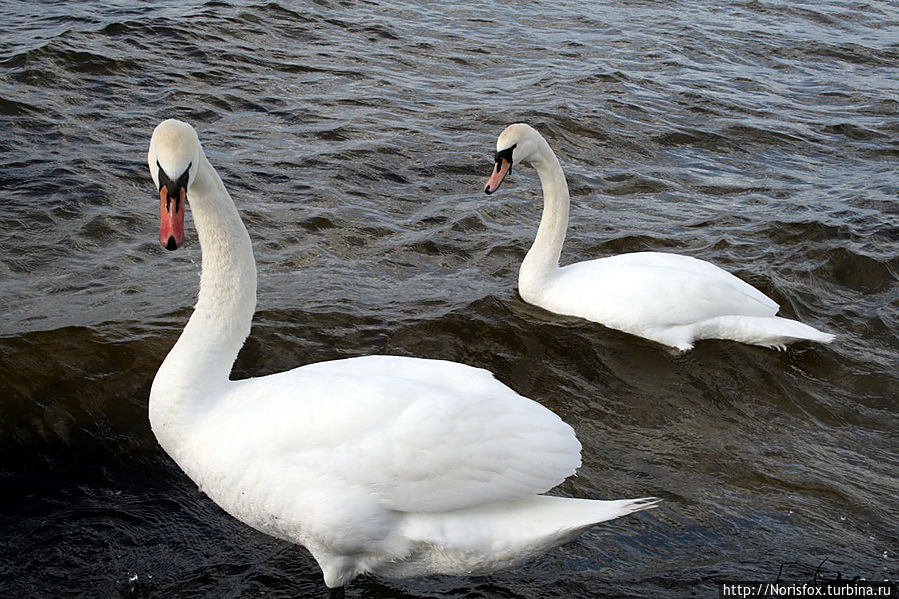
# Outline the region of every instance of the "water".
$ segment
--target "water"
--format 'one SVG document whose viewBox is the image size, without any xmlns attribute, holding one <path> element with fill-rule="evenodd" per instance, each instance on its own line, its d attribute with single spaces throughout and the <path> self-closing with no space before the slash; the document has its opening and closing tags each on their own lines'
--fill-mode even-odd
<svg viewBox="0 0 899 599">
<path fill-rule="evenodd" d="M 191 311 L 198 281 L 200 252 L 188 217 L 186 248 L 171 254 L 159 246 L 156 196 L 144 162 L 150 133 L 160 119 L 175 116 L 193 123 L 249 226 L 259 267 L 259 305 L 252 335 L 235 366 L 237 376 L 259 375 L 325 359 L 381 352 L 449 359 L 491 369 L 505 384 L 544 403 L 573 425 L 584 445 L 584 466 L 558 493 L 600 498 L 658 495 L 666 500 L 660 509 L 611 523 L 527 565 L 486 578 L 360 579 L 350 588 L 354 597 L 711 597 L 722 579 L 811 580 L 821 561 L 820 576 L 897 579 L 897 414 L 899 215 L 896 202 L 899 147 L 899 7 L 886 1 L 741 2 L 713 5 L 696 0 L 653 3 L 631 0 L 611 3 L 195 2 L 2 2 L 0 25 L 0 248 L 0 474 L 0 597 L 297 597 L 323 594 L 320 572 L 306 552 L 247 529 L 209 502 L 156 445 L 145 414 L 150 381 Z M 518 169 L 495 197 L 482 195 L 497 133 L 514 121 L 528 121 L 543 132 L 562 160 L 573 193 L 571 224 L 562 262 L 645 249 L 679 252 L 716 262 L 779 301 L 783 314 L 839 335 L 832 346 L 798 344 L 784 352 L 707 340 L 683 357 L 636 338 L 524 305 L 515 292 L 517 269 L 539 222 L 540 185 L 530 168 Z"/>
</svg>

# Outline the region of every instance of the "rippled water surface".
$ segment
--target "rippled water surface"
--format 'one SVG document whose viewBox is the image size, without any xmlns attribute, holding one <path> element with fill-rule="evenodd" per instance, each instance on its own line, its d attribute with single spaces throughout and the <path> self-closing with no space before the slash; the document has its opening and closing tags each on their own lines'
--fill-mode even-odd
<svg viewBox="0 0 899 599">
<path fill-rule="evenodd" d="M 581 2 L 319 2 L 0 2 L 0 303 L 0 597 L 297 597 L 323 594 L 320 571 L 305 551 L 255 532 L 232 519 L 203 496 L 158 447 L 146 418 L 149 383 L 192 310 L 201 254 L 188 216 L 186 248 L 171 254 L 159 246 L 157 198 L 144 161 L 152 127 L 168 116 L 193 122 L 249 227 L 259 268 L 259 305 L 252 333 L 234 369 L 238 376 L 258 375 L 320 360 L 382 352 L 455 360 L 493 370 L 500 380 L 556 411 L 575 428 L 584 446 L 584 466 L 556 492 L 598 498 L 660 495 L 663 507 L 603 526 L 531 563 L 493 576 L 394 581 L 362 577 L 349 588 L 352 597 L 715 597 L 722 579 L 810 580 L 821 562 L 819 576 L 896 580 L 899 532 L 897 429 L 899 274 L 899 5 L 889 1 Z M 549 139 L 566 171 L 574 201 L 563 263 L 648 248 L 708 259 L 752 283 L 780 303 L 782 314 L 838 335 L 833 345 L 797 344 L 782 352 L 706 340 L 686 355 L 578 319 L 559 317 L 524 304 L 516 294 L 517 268 L 537 229 L 541 195 L 533 169 L 519 168 L 495 197 L 482 195 L 496 137 L 506 123 L 529 121 Z"/>
</svg>

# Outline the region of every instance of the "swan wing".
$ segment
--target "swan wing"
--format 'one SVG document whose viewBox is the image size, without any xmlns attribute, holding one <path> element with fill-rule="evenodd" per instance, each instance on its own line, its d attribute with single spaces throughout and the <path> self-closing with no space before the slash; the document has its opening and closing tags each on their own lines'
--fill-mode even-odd
<svg viewBox="0 0 899 599">
<path fill-rule="evenodd" d="M 777 313 L 778 305 L 754 287 L 711 263 L 683 255 L 654 252 L 641 252 L 619 255 L 573 264 L 560 269 L 548 286 L 544 299 L 547 309 L 584 317 L 601 322 L 634 326 L 674 326 L 694 323 L 726 315 L 769 316 Z"/>
<path fill-rule="evenodd" d="M 572 474 L 580 464 L 580 445 L 570 427 L 548 409 L 501 384 L 487 371 L 452 362 L 389 356 L 369 356 L 314 364 L 283 373 L 235 382 L 234 401 L 223 402 L 221 410 L 242 412 L 219 419 L 223 423 L 240 422 L 244 437 L 238 440 L 214 425 L 211 430 L 247 447 L 228 450 L 253 455 L 252 463 L 281 463 L 279 486 L 282 490 L 306 491 L 311 484 L 336 489 L 349 488 L 376 496 L 387 509 L 408 512 L 441 512 L 498 501 L 511 500 L 547 491 Z"/>
</svg>

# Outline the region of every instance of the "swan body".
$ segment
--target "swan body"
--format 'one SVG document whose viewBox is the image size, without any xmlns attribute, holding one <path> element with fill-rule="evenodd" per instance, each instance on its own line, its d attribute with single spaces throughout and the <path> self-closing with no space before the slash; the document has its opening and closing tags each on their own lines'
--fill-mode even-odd
<svg viewBox="0 0 899 599">
<path fill-rule="evenodd" d="M 534 242 L 519 270 L 519 293 L 524 301 L 559 314 L 580 317 L 684 351 L 691 349 L 695 340 L 717 338 L 782 349 L 788 343 L 799 340 L 830 342 L 835 337 L 798 322 L 776 316 L 779 306 L 759 290 L 711 263 L 682 255 L 658 252 L 639 252 L 612 256 L 558 267 L 568 222 L 569 191 L 561 165 L 545 139 L 529 125 L 521 123 L 508 126 L 498 138 L 494 170 L 487 182 L 485 192 L 489 194 L 497 190 L 513 164 L 528 162 L 534 166 L 540 178 L 544 194 L 543 216 Z"/>
<path fill-rule="evenodd" d="M 511 565 L 570 539 L 595 524 L 653 506 L 654 499 L 603 501 L 543 496 L 580 466 L 580 445 L 570 427 L 551 411 L 507 388 L 489 372 L 453 362 L 392 356 L 368 356 L 317 363 L 255 379 L 229 380 L 231 367 L 248 333 L 255 306 L 256 274 L 250 239 L 231 198 L 204 153 L 193 127 L 171 119 L 155 128 L 148 153 L 150 172 L 160 192 L 161 243 L 172 250 L 182 243 L 184 204 L 189 199 L 203 254 L 200 289 L 195 311 L 152 382 L 149 405 L 151 426 L 161 446 L 209 497 L 234 517 L 267 534 L 305 546 L 319 563 L 331 596 L 341 596 L 343 587 L 360 573 L 396 577 L 487 572 Z"/>
</svg>

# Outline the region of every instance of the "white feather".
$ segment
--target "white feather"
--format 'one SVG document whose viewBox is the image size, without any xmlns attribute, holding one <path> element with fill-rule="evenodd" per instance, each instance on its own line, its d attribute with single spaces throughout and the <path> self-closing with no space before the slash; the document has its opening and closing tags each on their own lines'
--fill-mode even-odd
<svg viewBox="0 0 899 599">
<path fill-rule="evenodd" d="M 653 506 L 653 500 L 597 501 L 541 496 L 573 473 L 580 464 L 580 447 L 573 430 L 552 412 L 501 384 L 487 371 L 452 362 L 393 356 L 370 356 L 319 363 L 268 376 L 235 381 L 228 378 L 234 360 L 249 332 L 256 299 L 255 267 L 249 236 L 220 178 L 206 158 L 192 127 L 171 119 L 156 127 L 147 159 L 156 184 L 161 166 L 172 180 L 189 170 L 187 193 L 204 257 L 196 310 L 154 378 L 149 407 L 152 428 L 162 446 L 211 499 L 235 517 L 261 531 L 305 546 L 320 564 L 328 587 L 341 587 L 361 572 L 399 576 L 488 571 L 515 563 L 574 536 L 591 525 Z"/>
<path fill-rule="evenodd" d="M 525 124 L 514 124 L 506 128 L 497 140 L 497 152 L 508 152 L 511 147 L 513 163 L 530 162 L 538 172 L 544 191 L 543 213 L 535 241 L 524 260 L 519 273 L 519 291 L 523 300 L 555 313 L 580 317 L 682 350 L 691 349 L 695 340 L 711 338 L 727 339 L 771 347 L 779 347 L 797 340 L 809 340 L 829 343 L 835 336 L 797 322 L 775 316 L 779 308 L 775 302 L 750 285 L 711 263 L 678 254 L 651 252 L 624 254 L 558 267 L 568 222 L 569 192 L 561 166 L 547 142 L 537 131 Z M 500 185 L 505 172 L 498 167 L 488 182 L 487 190 L 490 194 Z"/>
</svg>

